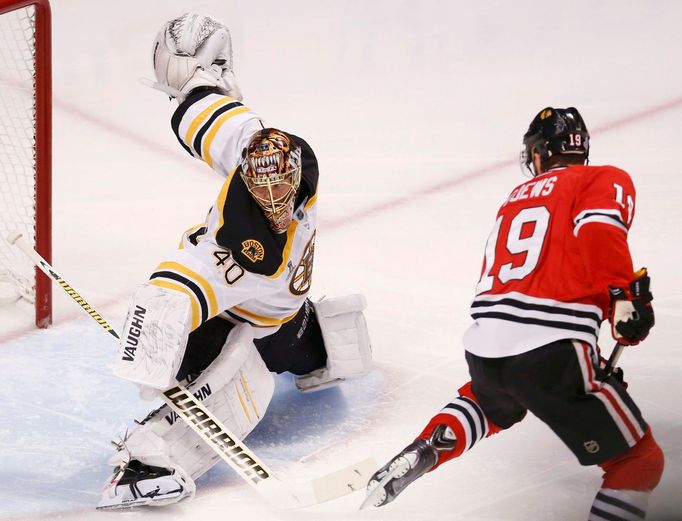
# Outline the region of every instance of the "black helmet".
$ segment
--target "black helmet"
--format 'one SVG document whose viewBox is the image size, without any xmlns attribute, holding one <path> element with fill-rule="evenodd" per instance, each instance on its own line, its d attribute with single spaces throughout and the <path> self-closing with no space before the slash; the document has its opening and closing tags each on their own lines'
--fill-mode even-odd
<svg viewBox="0 0 682 521">
<path fill-rule="evenodd" d="M 589 134 L 584 121 L 577 109 L 572 106 L 566 109 L 547 107 L 535 116 L 523 138 L 524 148 L 521 153 L 521 164 L 530 170 L 534 151 L 539 154 L 543 163 L 557 155 L 582 155 L 586 164 L 589 154 Z"/>
</svg>

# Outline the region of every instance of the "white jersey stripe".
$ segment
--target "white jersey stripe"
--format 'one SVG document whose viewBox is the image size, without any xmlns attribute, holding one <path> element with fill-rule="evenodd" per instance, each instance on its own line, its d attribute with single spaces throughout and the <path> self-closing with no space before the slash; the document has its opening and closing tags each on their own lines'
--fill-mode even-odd
<svg viewBox="0 0 682 521">
<path fill-rule="evenodd" d="M 584 210 L 577 215 L 574 219 L 574 224 L 578 224 L 579 221 L 583 219 L 587 216 L 591 214 L 600 214 L 611 215 L 613 216 L 622 222 L 622 216 L 620 211 L 615 209 L 601 208 L 591 209 Z"/>
<path fill-rule="evenodd" d="M 613 399 L 622 410 L 622 414 L 626 419 L 630 427 L 630 431 L 634 430 L 636 437 L 635 442 L 644 436 L 644 431 L 630 409 L 618 393 L 610 383 L 606 382 L 603 387 L 603 391 L 608 391 Z"/>
<path fill-rule="evenodd" d="M 472 446 L 472 442 L 475 442 L 475 438 L 472 434 L 470 424 L 468 420 L 465 415 L 458 411 L 454 409 L 446 407 L 439 412 L 442 414 L 447 414 L 452 416 L 456 418 L 458 422 L 462 425 L 465 433 L 465 440 L 461 440 L 467 448 L 467 450 Z"/>
<path fill-rule="evenodd" d="M 552 322 L 565 322 L 587 326 L 597 332 L 599 328 L 600 324 L 597 318 L 580 317 L 561 313 L 553 313 L 544 311 L 529 309 L 521 309 L 512 305 L 504 304 L 495 304 L 490 306 L 480 307 L 475 308 L 477 314 L 483 314 L 493 312 L 497 312 L 515 315 L 521 317 L 530 317 Z"/>
<path fill-rule="evenodd" d="M 571 302 L 564 302 L 546 298 L 533 297 L 519 292 L 508 292 L 500 294 L 486 294 L 476 296 L 475 301 L 480 301 L 493 302 L 509 298 L 530 304 L 540 305 L 554 307 L 561 309 L 593 313 L 598 315 L 602 319 L 602 310 L 598 306 Z"/>
<path fill-rule="evenodd" d="M 460 396 L 457 400 L 459 404 L 465 406 L 466 403 L 467 408 L 474 419 L 476 425 L 477 437 L 476 441 L 479 441 L 487 436 L 488 432 L 488 424 L 485 415 L 479 405 L 473 400 L 467 397 Z"/>
<path fill-rule="evenodd" d="M 600 215 L 593 215 L 580 221 L 574 228 L 573 234 L 577 237 L 579 231 L 585 224 L 594 223 L 599 223 L 611 225 L 623 231 L 627 234 L 628 230 L 626 226 L 619 220 L 614 219 L 608 216 Z"/>
<path fill-rule="evenodd" d="M 612 208 L 591 208 L 587 210 L 584 210 L 574 217 L 573 221 L 576 225 L 582 219 L 591 214 L 596 213 L 600 213 L 608 215 L 612 215 L 622 222 L 622 217 L 620 211 L 616 210 Z"/>
</svg>

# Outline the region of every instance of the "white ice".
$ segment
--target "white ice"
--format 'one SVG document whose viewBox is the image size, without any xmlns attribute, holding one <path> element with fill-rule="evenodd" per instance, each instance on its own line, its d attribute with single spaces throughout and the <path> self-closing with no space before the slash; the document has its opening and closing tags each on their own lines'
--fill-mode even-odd
<svg viewBox="0 0 682 521">
<path fill-rule="evenodd" d="M 461 342 L 488 232 L 499 204 L 522 178 L 515 160 L 522 135 L 534 114 L 546 105 L 579 107 L 592 133 L 592 164 L 614 164 L 631 172 L 638 189 L 638 208 L 630 238 L 635 264 L 650 268 L 658 325 L 643 345 L 627 350 L 621 359 L 632 392 L 667 456 L 666 472 L 651 499 L 650 521 L 682 520 L 682 419 L 680 373 L 681 270 L 682 180 L 679 139 L 682 132 L 682 2 L 671 1 L 427 0 L 271 0 L 119 1 L 54 0 L 54 267 L 117 327 L 123 319 L 129 293 L 176 244 L 183 230 L 202 221 L 222 182 L 208 167 L 184 154 L 171 132 L 168 121 L 174 106 L 163 94 L 140 85 L 138 77 L 151 77 L 151 42 L 162 22 L 190 9 L 222 17 L 232 29 L 237 75 L 247 103 L 271 123 L 306 138 L 317 152 L 321 168 L 320 213 L 313 296 L 365 293 L 376 362 L 373 373 L 342 388 L 307 397 L 296 394 L 288 377 L 277 378 L 277 394 L 264 421 L 247 440 L 277 471 L 296 477 L 314 476 L 372 454 L 382 463 L 409 442 L 468 377 Z M 148 411 L 131 386 L 112 377 L 113 341 L 55 287 L 55 324 L 49 331 L 32 331 L 24 308 L 0 311 L 0 519 L 256 519 L 266 521 L 373 520 L 584 521 L 601 478 L 598 469 L 583 467 L 543 424 L 531 417 L 415 483 L 391 506 L 359 512 L 361 493 L 299 512 L 274 511 L 222 464 L 200 481 L 197 500 L 160 510 L 122 514 L 93 512 L 101 485 L 108 473 L 109 440 L 118 430 Z M 601 343 L 612 344 L 606 331 Z"/>
</svg>

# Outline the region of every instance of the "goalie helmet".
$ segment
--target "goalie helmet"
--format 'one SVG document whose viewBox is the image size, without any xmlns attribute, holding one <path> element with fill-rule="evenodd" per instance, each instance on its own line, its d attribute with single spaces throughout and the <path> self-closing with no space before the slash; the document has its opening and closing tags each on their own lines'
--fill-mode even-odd
<svg viewBox="0 0 682 521">
<path fill-rule="evenodd" d="M 529 167 L 533 162 L 533 154 L 538 152 L 543 163 L 558 155 L 569 155 L 582 156 L 584 163 L 587 163 L 589 154 L 589 134 L 584 121 L 577 109 L 572 106 L 566 109 L 546 107 L 536 115 L 524 136 L 520 160 L 523 169 L 534 175 L 538 175 Z"/>
<path fill-rule="evenodd" d="M 260 206 L 269 222 L 272 230 L 276 233 L 285 233 L 292 220 L 296 194 L 300 185 L 301 177 L 301 148 L 294 143 L 290 135 L 280 130 L 269 128 L 257 132 L 243 151 L 240 166 L 240 174 L 255 202 Z"/>
</svg>

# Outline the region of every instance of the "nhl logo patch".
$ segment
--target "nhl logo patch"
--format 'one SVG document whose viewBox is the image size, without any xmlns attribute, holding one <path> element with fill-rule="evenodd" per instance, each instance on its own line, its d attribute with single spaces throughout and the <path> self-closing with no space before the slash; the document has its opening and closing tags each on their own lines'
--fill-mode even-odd
<svg viewBox="0 0 682 521">
<path fill-rule="evenodd" d="M 583 444 L 585 448 L 588 453 L 593 454 L 599 451 L 600 447 L 598 443 L 594 440 L 590 440 L 583 443 Z"/>
<path fill-rule="evenodd" d="M 242 242 L 242 254 L 250 260 L 250 261 L 255 263 L 264 259 L 264 248 L 260 242 L 254 239 L 249 239 Z"/>
</svg>

